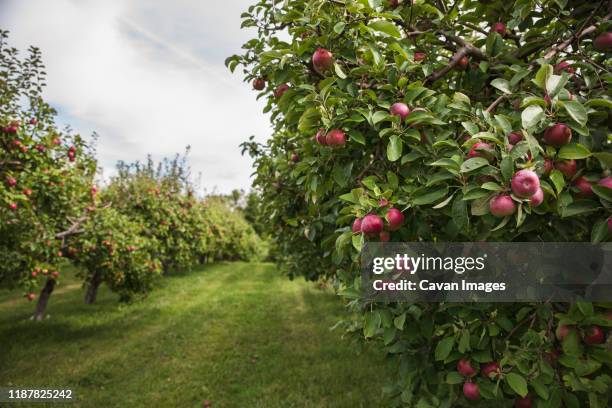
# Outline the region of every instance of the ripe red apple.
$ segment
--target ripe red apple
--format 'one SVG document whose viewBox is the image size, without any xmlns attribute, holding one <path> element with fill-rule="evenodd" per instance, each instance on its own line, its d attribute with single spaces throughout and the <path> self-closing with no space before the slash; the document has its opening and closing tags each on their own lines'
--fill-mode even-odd
<svg viewBox="0 0 612 408">
<path fill-rule="evenodd" d="M 410 110 L 408 106 L 402 102 L 398 102 L 391 105 L 390 110 L 390 114 L 396 116 L 400 116 L 402 122 L 410 113 Z"/>
<path fill-rule="evenodd" d="M 390 239 L 390 233 L 387 231 L 383 231 L 379 233 L 379 238 L 381 242 L 388 242 Z"/>
<path fill-rule="evenodd" d="M 61 143 L 61 139 L 58 137 L 57 137 L 53 139 L 52 143 L 55 145 L 60 145 Z"/>
<path fill-rule="evenodd" d="M 459 70 L 465 70 L 468 68 L 469 64 L 469 59 L 467 56 L 463 56 L 458 62 L 456 66 L 456 69 Z"/>
<path fill-rule="evenodd" d="M 31 273 L 31 277 L 35 278 L 37 276 L 38 272 L 36 271 L 32 271 Z"/>
<path fill-rule="evenodd" d="M 33 293 L 28 293 L 26 296 L 26 297 L 29 301 L 33 301 L 36 297 L 37 296 Z"/>
<path fill-rule="evenodd" d="M 546 129 L 543 139 L 545 143 L 555 146 L 561 146 L 566 144 L 570 142 L 572 138 L 572 131 L 566 124 L 562 123 L 558 123 L 553 125 Z"/>
<path fill-rule="evenodd" d="M 383 198 L 384 199 L 380 199 L 378 203 L 379 207 L 386 207 L 389 203 L 389 201 L 387 199 Z"/>
<path fill-rule="evenodd" d="M 573 67 L 571 67 L 571 63 L 570 63 L 566 61 L 563 61 L 555 65 L 554 70 L 555 74 L 559 74 L 563 72 L 564 71 L 568 72 L 568 74 L 573 74 L 575 71 Z"/>
<path fill-rule="evenodd" d="M 27 196 L 32 196 L 30 195 L 34 192 L 31 189 L 27 188 L 23 190 L 23 193 Z"/>
<path fill-rule="evenodd" d="M 556 336 L 559 341 L 563 341 L 565 339 L 572 329 L 570 326 L 566 325 L 559 325 L 556 330 L 555 333 Z"/>
<path fill-rule="evenodd" d="M 604 52 L 609 50 L 612 49 L 612 32 L 607 32 L 600 34 L 594 41 L 594 45 L 596 49 L 600 51 L 604 51 Z"/>
<path fill-rule="evenodd" d="M 592 186 L 590 182 L 583 176 L 580 177 L 573 181 L 572 185 L 577 188 L 578 188 L 579 192 L 577 194 L 578 197 L 584 198 L 588 198 L 593 196 Z"/>
<path fill-rule="evenodd" d="M 518 143 L 523 140 L 523 134 L 519 132 L 513 132 L 509 134 L 508 133 L 507 139 L 508 137 L 508 141 L 511 145 L 515 145 Z"/>
<path fill-rule="evenodd" d="M 338 129 L 332 129 L 326 136 L 326 144 L 330 146 L 341 146 L 345 145 L 346 141 L 346 136 L 345 134 L 342 130 Z"/>
<path fill-rule="evenodd" d="M 294 163 L 300 162 L 299 161 L 299 155 L 295 153 L 292 153 L 291 157 L 291 161 Z"/>
<path fill-rule="evenodd" d="M 489 362 L 484 364 L 481 368 L 481 373 L 484 377 L 489 378 L 495 378 L 499 376 L 501 372 L 500 365 L 496 362 Z"/>
<path fill-rule="evenodd" d="M 46 147 L 44 145 L 40 145 L 40 144 L 36 146 L 37 151 L 41 152 L 41 153 L 46 151 Z"/>
<path fill-rule="evenodd" d="M 479 388 L 477 383 L 469 382 L 469 381 L 464 383 L 463 388 L 463 393 L 465 397 L 469 400 L 474 400 L 472 401 L 478 400 L 480 399 L 480 395 Z"/>
<path fill-rule="evenodd" d="M 12 202 L 14 203 L 10 203 L 9 206 L 9 208 L 12 210 L 17 210 L 17 206 L 18 207 L 16 203 Z"/>
<path fill-rule="evenodd" d="M 473 368 L 471 365 L 469 360 L 465 358 L 458 360 L 457 367 L 457 371 L 462 375 L 467 377 L 471 377 L 477 374 L 477 369 Z"/>
<path fill-rule="evenodd" d="M 10 187 L 12 187 L 16 185 L 17 184 L 17 180 L 16 179 L 12 177 L 8 177 L 7 180 L 7 185 Z"/>
<path fill-rule="evenodd" d="M 537 192 L 529 199 L 530 206 L 532 207 L 536 207 L 540 205 L 541 205 L 544 200 L 544 193 L 543 191 L 540 187 Z"/>
<path fill-rule="evenodd" d="M 280 85 L 275 89 L 274 94 L 274 95 L 276 99 L 280 99 L 286 91 L 288 91 L 290 88 L 288 84 L 285 83 Z"/>
<path fill-rule="evenodd" d="M 365 216 L 362 220 L 361 225 L 361 231 L 369 236 L 375 236 L 379 234 L 383 229 L 383 221 L 378 215 L 370 214 Z"/>
<path fill-rule="evenodd" d="M 326 134 L 324 130 L 320 128 L 315 137 L 316 142 L 321 145 L 327 145 L 326 136 Z"/>
<path fill-rule="evenodd" d="M 612 188 L 612 177 L 605 177 L 597 182 L 597 184 L 608 188 Z"/>
<path fill-rule="evenodd" d="M 548 175 L 552 170 L 554 167 L 553 161 L 551 159 L 547 158 L 545 158 L 544 163 L 544 174 Z"/>
<path fill-rule="evenodd" d="M 400 5 L 401 1 L 402 0 L 389 0 L 389 3 L 390 7 L 395 8 L 396 8 Z"/>
<path fill-rule="evenodd" d="M 500 34 L 503 38 L 506 34 L 506 26 L 505 24 L 501 22 L 496 22 L 498 23 L 494 23 L 491 28 L 491 33 L 496 32 Z"/>
<path fill-rule="evenodd" d="M 425 60 L 426 58 L 426 54 L 423 52 L 415 52 L 413 58 L 415 62 L 420 62 Z"/>
<path fill-rule="evenodd" d="M 264 89 L 265 87 L 265 80 L 262 78 L 255 78 L 252 83 L 253 88 L 256 90 L 260 91 Z"/>
<path fill-rule="evenodd" d="M 38 122 L 36 118 L 31 118 L 29 122 L 30 125 L 37 125 Z"/>
<path fill-rule="evenodd" d="M 595 325 L 591 326 L 585 331 L 584 342 L 589 345 L 600 344 L 604 342 L 605 338 L 604 334 L 602 330 L 599 326 Z"/>
<path fill-rule="evenodd" d="M 497 217 L 503 217 L 511 215 L 516 211 L 516 205 L 512 199 L 509 195 L 499 195 L 491 199 L 489 203 L 489 209 L 491 214 Z"/>
<path fill-rule="evenodd" d="M 515 408 L 531 408 L 532 406 L 532 401 L 530 397 L 528 396 L 523 397 L 525 398 L 520 398 L 520 397 L 515 400 Z"/>
<path fill-rule="evenodd" d="M 574 177 L 577 171 L 577 162 L 573 159 L 569 159 L 571 160 L 564 160 L 554 163 L 554 167 L 562 173 L 565 177 L 570 179 Z"/>
<path fill-rule="evenodd" d="M 362 219 L 360 218 L 356 218 L 353 223 L 351 228 L 353 233 L 361 233 L 362 231 Z"/>
<path fill-rule="evenodd" d="M 494 152 L 494 148 L 490 144 L 483 142 L 476 142 L 471 148 L 468 154 L 468 158 L 481 157 L 486 158 L 484 159 L 490 160 L 493 156 Z"/>
<path fill-rule="evenodd" d="M 512 179 L 511 183 L 511 187 L 514 194 L 518 197 L 524 198 L 528 198 L 532 196 L 537 192 L 540 187 L 540 183 L 539 178 L 536 173 L 530 170 L 524 169 L 515 173 Z"/>
<path fill-rule="evenodd" d="M 329 51 L 323 48 L 318 48 L 315 52 L 312 57 L 312 62 L 315 69 L 320 73 L 322 73 L 332 67 L 333 63 L 333 54 Z"/>
<path fill-rule="evenodd" d="M 389 224 L 389 230 L 394 231 L 400 228 L 402 224 L 403 224 L 405 220 L 405 216 L 401 211 L 396 208 L 390 208 L 386 215 L 386 219 Z"/>
</svg>

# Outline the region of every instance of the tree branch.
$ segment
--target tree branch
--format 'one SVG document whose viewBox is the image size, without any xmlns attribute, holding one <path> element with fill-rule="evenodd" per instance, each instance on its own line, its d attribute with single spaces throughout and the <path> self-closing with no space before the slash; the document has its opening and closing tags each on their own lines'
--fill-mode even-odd
<svg viewBox="0 0 612 408">
<path fill-rule="evenodd" d="M 499 105 L 503 100 L 507 98 L 507 95 L 501 95 L 484 111 L 488 113 L 489 113 Z"/>
<path fill-rule="evenodd" d="M 430 76 L 425 79 L 424 84 L 431 83 L 436 81 L 445 75 L 455 67 L 457 66 L 459 62 L 463 57 L 467 56 L 468 52 L 466 47 L 461 47 L 451 58 L 450 63 L 440 70 L 431 74 Z"/>
</svg>

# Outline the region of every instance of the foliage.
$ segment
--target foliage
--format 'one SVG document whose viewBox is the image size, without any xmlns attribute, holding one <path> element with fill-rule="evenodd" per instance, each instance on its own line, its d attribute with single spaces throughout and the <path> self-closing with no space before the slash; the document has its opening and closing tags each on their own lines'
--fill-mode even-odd
<svg viewBox="0 0 612 408">
<path fill-rule="evenodd" d="M 313 279 L 331 275 L 356 316 L 348 328 L 381 345 L 401 363 L 398 380 L 389 390 L 397 403 L 421 407 L 446 407 L 473 404 L 463 396 L 461 382 L 477 382 L 481 398 L 507 404 L 528 394 L 540 407 L 577 406 L 607 407 L 612 377 L 609 345 L 583 344 L 590 326 L 610 327 L 605 305 L 521 304 L 369 304 L 360 298 L 358 262 L 360 248 L 368 237 L 351 231 L 353 221 L 368 214 L 386 215 L 392 206 L 406 214 L 406 222 L 389 236 L 395 241 L 608 241 L 612 193 L 597 181 L 610 176 L 610 59 L 592 39 L 610 30 L 610 3 L 605 1 L 470 1 L 292 0 L 276 2 L 261 0 L 243 13 L 243 27 L 257 27 L 257 36 L 244 44 L 244 53 L 225 60 L 231 71 L 243 65 L 246 81 L 264 79 L 266 88 L 257 96 L 266 98 L 275 133 L 265 146 L 248 141 L 243 148 L 256 159 L 255 187 L 262 192 L 261 214 L 291 276 L 301 274 Z M 520 168 L 535 171 L 545 198 L 539 206 L 511 190 L 511 179 Z M 502 374 L 495 380 L 481 376 L 467 380 L 455 371 L 458 359 L 469 358 L 473 364 L 497 361 Z M 511 197 L 513 215 L 497 217 L 490 213 L 491 200 L 500 195 Z M 546 132 L 555 123 L 565 123 L 573 133 L 571 141 L 554 142 Z M 341 129 L 349 138 L 333 146 L 314 136 Z M 412 110 L 405 119 L 391 113 L 390 107 L 400 101 Z M 312 57 L 319 48 L 331 51 L 333 63 L 315 61 Z M 554 337 L 555 326 L 569 324 L 571 334 L 561 342 Z"/>
<path fill-rule="evenodd" d="M 74 220 L 80 217 L 92 202 L 91 188 L 96 166 L 92 148 L 77 135 L 59 131 L 54 124 L 55 111 L 42 100 L 41 93 L 45 78 L 39 50 L 31 47 L 27 57 L 21 59 L 17 50 L 7 45 L 7 32 L 0 30 L 0 285 L 11 287 L 21 283 L 30 294 L 37 284 L 37 280 L 57 268 L 63 256 L 65 232 L 73 226 Z"/>
</svg>

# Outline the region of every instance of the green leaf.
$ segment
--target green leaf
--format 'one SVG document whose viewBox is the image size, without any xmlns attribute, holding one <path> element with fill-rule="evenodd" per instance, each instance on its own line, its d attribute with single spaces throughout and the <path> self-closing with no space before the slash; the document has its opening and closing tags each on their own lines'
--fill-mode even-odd
<svg viewBox="0 0 612 408">
<path fill-rule="evenodd" d="M 381 324 L 381 316 L 377 311 L 373 311 L 366 314 L 365 316 L 363 330 L 364 336 L 367 338 L 374 336 Z"/>
<path fill-rule="evenodd" d="M 461 165 L 460 170 L 463 173 L 469 172 L 480 168 L 488 165 L 489 163 L 486 158 L 480 157 L 475 157 L 467 160 Z"/>
<path fill-rule="evenodd" d="M 568 80 L 568 75 L 550 75 L 546 83 L 546 89 L 549 96 L 551 98 L 555 97 L 564 87 Z"/>
<path fill-rule="evenodd" d="M 397 38 L 401 38 L 401 34 L 397 26 L 389 21 L 383 20 L 377 20 L 379 21 L 374 21 L 369 24 L 368 23 L 368 27 L 376 31 L 381 32 L 390 36 Z"/>
<path fill-rule="evenodd" d="M 593 156 L 597 158 L 605 168 L 612 168 L 612 153 L 608 152 L 595 152 L 597 153 L 593 153 Z"/>
<path fill-rule="evenodd" d="M 583 105 L 576 101 L 564 101 L 563 106 L 572 119 L 582 126 L 586 126 L 587 121 L 588 117 L 586 110 Z"/>
<path fill-rule="evenodd" d="M 349 162 L 343 165 L 341 165 L 339 161 L 334 165 L 333 172 L 333 177 L 336 182 L 342 187 L 346 186 L 350 177 L 353 165 L 353 162 Z"/>
<path fill-rule="evenodd" d="M 453 348 L 454 342 L 454 337 L 446 337 L 437 343 L 435 351 L 435 361 L 442 361 L 446 359 L 450 354 Z"/>
<path fill-rule="evenodd" d="M 470 350 L 470 334 L 469 330 L 465 329 L 462 332 L 459 342 L 458 347 L 458 351 L 462 353 L 466 353 L 465 352 Z"/>
<path fill-rule="evenodd" d="M 591 200 L 584 200 L 578 201 L 572 203 L 566 207 L 563 208 L 562 214 L 562 218 L 570 217 L 587 213 L 592 212 L 598 210 L 599 206 L 597 203 Z"/>
<path fill-rule="evenodd" d="M 334 69 L 337 76 L 342 79 L 346 79 L 347 77 L 346 75 L 339 64 L 338 63 L 334 63 Z"/>
<path fill-rule="evenodd" d="M 448 191 L 448 187 L 444 187 L 439 189 L 431 191 L 426 189 L 427 192 L 418 196 L 414 196 L 412 201 L 414 205 L 418 206 L 421 205 L 425 205 L 430 204 L 439 200 L 443 198 L 447 195 Z"/>
<path fill-rule="evenodd" d="M 333 27 L 333 31 L 337 34 L 341 34 L 343 31 L 346 25 L 344 22 L 339 22 Z"/>
<path fill-rule="evenodd" d="M 538 105 L 530 105 L 522 112 L 521 116 L 522 124 L 523 128 L 528 129 L 536 125 L 544 118 L 545 114 L 542 108 Z"/>
<path fill-rule="evenodd" d="M 597 99 L 592 99 L 586 102 L 585 105 L 589 107 L 603 107 L 608 109 L 612 109 L 612 101 L 611 101 L 607 99 L 599 99 L 595 98 Z"/>
<path fill-rule="evenodd" d="M 572 143 L 563 146 L 559 151 L 558 158 L 563 159 L 583 159 L 591 156 L 591 152 L 584 146 L 580 144 L 576 143 Z"/>
<path fill-rule="evenodd" d="M 503 179 L 507 181 L 509 181 L 512 177 L 514 173 L 514 163 L 511 156 L 505 156 L 502 160 L 500 166 L 502 174 Z"/>
<path fill-rule="evenodd" d="M 497 78 L 490 82 L 492 86 L 500 90 L 504 93 L 506 94 L 510 94 L 513 92 L 509 89 L 511 88 L 509 82 L 506 80 L 501 78 Z"/>
<path fill-rule="evenodd" d="M 406 318 L 406 313 L 402 313 L 402 314 L 394 318 L 394 326 L 399 330 L 403 330 Z"/>
<path fill-rule="evenodd" d="M 563 174 L 558 170 L 554 169 L 553 169 L 550 174 L 550 178 L 554 185 L 557 192 L 557 194 L 561 194 L 561 192 L 565 186 L 565 182 Z"/>
<path fill-rule="evenodd" d="M 597 185 L 593 185 L 592 187 L 592 191 L 598 196 L 603 199 L 607 201 L 612 202 L 612 188 L 604 187 L 606 186 Z"/>
<path fill-rule="evenodd" d="M 403 143 L 398 135 L 392 135 L 387 146 L 387 157 L 389 161 L 393 162 L 398 160 L 402 155 L 403 147 Z"/>
<path fill-rule="evenodd" d="M 536 74 L 536 75 L 533 81 L 540 89 L 545 90 L 546 88 L 546 84 L 550 76 L 553 75 L 553 67 L 549 64 L 543 64 Z"/>
<path fill-rule="evenodd" d="M 527 383 L 525 379 L 520 375 L 514 372 L 509 372 L 505 377 L 507 384 L 518 394 L 522 397 L 526 396 L 528 392 Z"/>
<path fill-rule="evenodd" d="M 451 385 L 460 384 L 464 382 L 464 378 L 458 372 L 454 371 L 451 371 L 447 373 L 446 379 L 446 383 Z"/>
<path fill-rule="evenodd" d="M 595 223 L 591 232 L 591 243 L 597 243 L 601 242 L 607 238 L 608 232 L 607 220 L 601 219 Z"/>
</svg>

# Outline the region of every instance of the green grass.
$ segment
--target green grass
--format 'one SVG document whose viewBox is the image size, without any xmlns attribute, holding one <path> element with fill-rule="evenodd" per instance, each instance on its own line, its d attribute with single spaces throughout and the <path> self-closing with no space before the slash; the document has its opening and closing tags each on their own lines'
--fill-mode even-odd
<svg viewBox="0 0 612 408">
<path fill-rule="evenodd" d="M 227 263 L 203 267 L 190 274 L 167 277 L 147 299 L 130 305 L 118 304 L 115 295 L 105 288 L 101 289 L 95 305 L 83 305 L 83 292 L 78 281 L 67 278 L 52 296 L 48 308 L 49 318 L 39 324 L 28 319 L 33 306 L 14 293 L 0 292 L 0 386 L 52 386 L 74 388 L 79 401 L 70 407 L 202 407 L 204 400 L 210 400 L 213 407 L 370 407 L 381 405 L 381 389 L 390 370 L 383 356 L 373 351 L 356 353 L 357 347 L 329 328 L 343 316 L 342 303 L 329 291 L 316 288 L 314 284 L 288 280 L 268 264 Z"/>
</svg>

